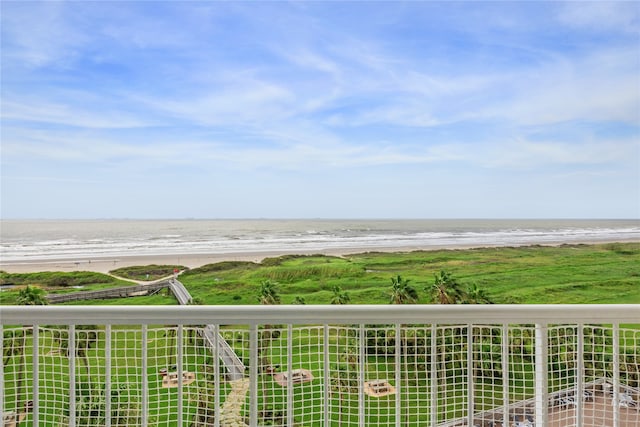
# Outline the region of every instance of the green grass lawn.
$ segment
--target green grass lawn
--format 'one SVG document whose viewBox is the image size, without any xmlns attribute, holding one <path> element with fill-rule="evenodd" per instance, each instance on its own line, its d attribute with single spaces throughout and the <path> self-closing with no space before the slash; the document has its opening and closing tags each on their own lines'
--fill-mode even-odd
<svg viewBox="0 0 640 427">
<path fill-rule="evenodd" d="M 618 244 L 424 251 L 401 253 L 366 253 L 340 257 L 316 256 L 287 256 L 265 260 L 261 263 L 233 262 L 213 264 L 185 272 L 179 277 L 194 298 L 204 304 L 257 304 L 261 281 L 275 281 L 283 304 L 291 304 L 296 297 L 303 297 L 307 304 L 329 304 L 334 285 L 348 292 L 354 304 L 388 304 L 392 277 L 402 275 L 419 291 L 418 303 L 432 303 L 425 289 L 432 284 L 436 273 L 442 270 L 450 272 L 463 284 L 477 284 L 497 303 L 640 303 L 640 243 Z M 176 425 L 177 389 L 161 387 L 160 369 L 176 364 L 175 337 L 150 325 L 146 343 L 148 356 L 146 370 L 141 366 L 143 341 L 140 329 L 113 328 L 111 380 L 112 386 L 112 409 L 117 408 L 119 416 L 133 424 L 140 414 L 142 378 L 146 378 L 149 395 L 149 424 Z M 328 397 L 332 425 L 352 425 L 358 416 L 358 394 L 348 380 L 357 369 L 348 359 L 349 347 L 354 345 L 354 335 L 332 330 L 328 344 L 322 341 L 321 329 L 311 327 L 293 331 L 291 366 L 310 369 L 316 380 L 298 385 L 293 390 L 295 420 L 302 425 L 316 425 L 314 416 L 324 409 L 324 346 L 330 347 Z M 79 285 L 88 290 L 131 284 L 105 275 L 74 273 L 2 274 L 0 283 L 18 286 L 0 293 L 1 304 L 14 303 L 18 287 L 28 284 L 44 286 L 50 292 L 69 292 Z M 40 390 L 43 403 L 68 394 L 69 359 L 49 331 L 40 333 Z M 105 353 L 104 340 L 100 340 L 74 359 L 78 386 L 76 394 L 84 406 L 80 415 L 99 413 L 102 404 L 84 399 L 87 395 L 104 393 Z M 420 357 L 405 357 L 401 362 L 405 364 L 402 401 L 420 405 L 404 415 L 408 425 L 423 425 L 429 418 L 429 361 Z M 213 398 L 205 393 L 214 374 L 212 357 L 205 349 L 186 345 L 184 357 L 185 369 L 198 372 L 198 381 L 185 387 L 182 403 L 189 420 L 197 413 L 199 401 Z M 466 348 L 449 347 L 446 370 L 460 374 L 442 380 L 446 386 L 437 396 L 442 419 L 464 416 L 466 385 L 458 382 L 467 372 L 454 355 L 466 356 Z M 286 412 L 287 391 L 261 370 L 259 381 L 259 411 L 273 418 L 273 426 Z M 31 392 L 30 369 L 31 355 L 29 334 L 26 338 L 24 359 L 19 355 L 5 355 L 4 377 L 6 384 L 22 383 L 22 394 Z M 511 402 L 530 397 L 533 384 L 531 358 L 511 355 Z M 502 398 L 500 379 L 480 376 L 477 384 L 476 403 L 478 410 L 500 406 Z M 365 400 L 367 423 L 385 425 L 395 418 L 395 400 L 393 396 Z M 386 378 L 394 382 L 394 358 L 370 352 L 364 364 L 366 379 Z M 287 330 L 271 340 L 261 353 L 264 360 L 287 370 Z M 162 293 L 146 297 L 76 302 L 72 304 L 163 305 L 177 304 L 172 296 Z M 249 330 L 242 328 L 222 331 L 239 356 L 249 362 Z M 625 325 L 620 337 L 632 364 L 637 364 L 639 336 L 638 325 Z M 55 425 L 69 408 L 56 400 L 43 414 L 50 425 Z M 555 388 L 569 387 L 572 381 L 569 374 L 551 385 Z M 6 394 L 5 407 L 13 408 L 15 400 L 23 401 L 24 397 Z M 10 345 L 11 328 L 5 328 L 5 351 Z M 221 402 L 230 391 L 230 384 L 222 383 Z M 135 269 L 137 277 L 147 274 L 142 266 Z M 163 266 L 149 266 L 159 271 L 164 274 Z M 343 381 L 340 387 L 333 383 L 340 377 Z M 104 334 L 104 327 L 98 326 L 98 334 Z"/>
</svg>

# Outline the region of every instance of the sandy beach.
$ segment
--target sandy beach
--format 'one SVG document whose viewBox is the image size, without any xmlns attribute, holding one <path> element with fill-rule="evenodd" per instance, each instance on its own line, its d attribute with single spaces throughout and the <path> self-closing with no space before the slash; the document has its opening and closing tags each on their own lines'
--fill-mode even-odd
<svg viewBox="0 0 640 427">
<path fill-rule="evenodd" d="M 111 257 L 100 257 L 76 259 L 56 259 L 0 262 L 0 271 L 11 273 L 26 273 L 52 271 L 88 271 L 104 273 L 123 267 L 157 264 L 158 265 L 179 265 L 190 268 L 196 268 L 208 264 L 226 261 L 249 261 L 258 263 L 266 258 L 292 254 L 301 255 L 321 254 L 331 256 L 342 256 L 370 252 L 393 252 L 400 253 L 420 250 L 463 249 L 469 249 L 481 247 L 501 247 L 506 245 L 485 245 L 480 246 L 470 245 L 422 246 L 390 247 L 337 248 L 310 250 L 293 250 L 255 251 L 227 253 L 170 254 L 162 255 L 123 255 Z M 635 240 L 600 241 L 594 242 L 580 242 L 580 244 L 598 244 L 622 242 L 640 242 Z M 563 243 L 545 244 L 545 246 L 557 246 Z M 524 246 L 526 245 L 507 245 L 510 246 Z"/>
<path fill-rule="evenodd" d="M 6 262 L 0 262 L 0 270 L 10 273 L 25 273 L 51 271 L 89 271 L 105 273 L 118 268 L 153 264 L 162 265 L 179 265 L 191 268 L 195 268 L 208 264 L 226 261 L 243 261 L 260 262 L 265 258 L 291 254 L 307 255 L 318 254 L 337 256 L 360 253 L 374 250 L 380 252 L 404 252 L 423 249 L 428 250 L 443 249 L 434 247 L 424 248 L 413 247 L 401 248 L 358 248 L 299 251 L 262 251 L 231 253 L 150 255 L 135 255 L 111 257 L 102 257 L 78 259 L 38 260 Z"/>
<path fill-rule="evenodd" d="M 10 273 L 22 273 L 52 271 L 89 271 L 105 273 L 115 269 L 124 267 L 156 264 L 161 265 L 181 265 L 189 268 L 193 268 L 212 263 L 227 261 L 249 261 L 258 262 L 267 257 L 282 255 L 286 252 L 256 252 L 252 253 L 214 254 L 184 254 L 162 255 L 137 255 L 99 258 L 89 258 L 74 260 L 65 259 L 0 263 L 0 270 Z M 315 251 L 312 253 L 324 253 L 328 255 L 344 255 L 341 253 L 328 253 L 320 251 Z"/>
</svg>

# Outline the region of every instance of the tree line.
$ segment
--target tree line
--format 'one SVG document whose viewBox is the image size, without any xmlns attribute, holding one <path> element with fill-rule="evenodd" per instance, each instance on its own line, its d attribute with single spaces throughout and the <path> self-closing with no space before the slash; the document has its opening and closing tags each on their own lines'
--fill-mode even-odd
<svg viewBox="0 0 640 427">
<path fill-rule="evenodd" d="M 464 286 L 450 273 L 446 271 L 441 271 L 434 275 L 433 283 L 424 287 L 424 291 L 428 294 L 432 302 L 439 304 L 494 304 L 486 293 L 484 289 L 479 288 L 475 283 Z M 418 290 L 410 284 L 410 280 L 398 275 L 391 278 L 391 288 L 388 294 L 390 304 L 414 304 L 418 302 L 419 296 Z M 261 282 L 257 298 L 259 303 L 263 305 L 272 305 L 281 303 L 277 282 L 268 279 Z M 351 304 L 351 299 L 349 293 L 344 291 L 340 286 L 336 285 L 332 289 L 332 295 L 328 303 L 335 305 Z M 293 304 L 306 304 L 304 297 L 296 296 Z"/>
</svg>

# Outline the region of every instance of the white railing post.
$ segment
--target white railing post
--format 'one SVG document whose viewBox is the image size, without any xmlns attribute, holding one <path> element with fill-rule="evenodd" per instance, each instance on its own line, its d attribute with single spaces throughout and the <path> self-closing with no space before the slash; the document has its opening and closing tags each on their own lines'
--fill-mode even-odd
<svg viewBox="0 0 640 427">
<path fill-rule="evenodd" d="M 395 423 L 396 427 L 400 427 L 402 419 L 401 406 L 401 399 L 404 388 L 401 383 L 402 363 L 403 359 L 402 352 L 402 329 L 401 324 L 396 324 L 395 331 L 395 373 L 394 371 L 396 389 L 395 400 Z"/>
<path fill-rule="evenodd" d="M 32 333 L 32 379 L 33 377 L 32 396 L 33 404 L 32 413 L 33 427 L 39 427 L 39 325 L 34 323 Z"/>
<path fill-rule="evenodd" d="M 501 331 L 501 363 L 502 371 L 503 393 L 503 424 L 507 426 L 511 425 L 509 407 L 510 409 L 510 392 L 509 347 L 509 324 L 503 323 Z"/>
<path fill-rule="evenodd" d="M 548 348 L 549 344 L 548 339 L 548 324 L 537 323 L 535 326 L 535 421 L 537 427 L 546 427 L 548 424 Z"/>
<path fill-rule="evenodd" d="M 112 407 L 111 400 L 112 399 L 111 394 L 112 385 L 111 382 L 111 370 L 112 366 L 111 353 L 112 352 L 111 345 L 112 345 L 111 338 L 111 325 L 107 324 L 105 327 L 105 427 L 111 427 L 111 411 Z"/>
<path fill-rule="evenodd" d="M 324 380 L 323 393 L 324 421 L 324 427 L 330 427 L 330 422 L 329 407 L 330 409 L 329 401 L 331 390 L 331 385 L 329 373 L 330 366 L 329 351 L 329 328 L 328 324 L 323 324 L 323 331 L 323 376 Z"/>
<path fill-rule="evenodd" d="M 75 360 L 76 349 L 75 338 L 75 325 L 69 325 L 68 334 L 68 342 L 67 347 L 69 355 L 69 426 L 76 426 L 76 383 Z"/>
<path fill-rule="evenodd" d="M 177 374 L 177 388 L 178 386 L 177 395 L 178 426 L 183 426 L 183 351 L 184 339 L 183 334 L 184 332 L 182 323 L 177 327 Z"/>
<path fill-rule="evenodd" d="M 366 337 L 364 324 L 360 324 L 358 331 L 359 340 L 358 379 L 358 423 L 359 427 L 365 427 L 365 406 L 364 395 L 365 369 L 365 365 L 366 355 L 365 351 Z"/>
<path fill-rule="evenodd" d="M 287 425 L 292 426 L 294 425 L 293 418 L 293 374 L 292 376 L 293 368 L 292 359 L 293 359 L 292 336 L 293 332 L 291 324 L 287 324 L 287 372 L 288 372 L 287 379 L 287 407 L 286 411 Z"/>
<path fill-rule="evenodd" d="M 258 409 L 258 328 L 257 324 L 252 324 L 250 327 L 250 371 L 249 375 L 250 381 L 250 388 L 249 392 L 250 396 L 250 408 L 249 419 L 250 427 L 257 427 Z"/>
<path fill-rule="evenodd" d="M 213 347 L 214 355 L 214 414 L 215 419 L 214 422 L 214 427 L 220 427 L 220 359 L 219 361 L 220 354 L 220 350 L 219 341 L 221 337 L 220 334 L 220 329 L 217 323 L 213 328 L 213 337 L 214 343 Z M 203 339 L 206 340 L 206 337 L 203 333 Z M 228 373 L 229 375 L 232 373 Z"/>
<path fill-rule="evenodd" d="M 468 323 L 467 328 L 467 401 L 467 422 L 468 426 L 473 426 L 475 397 L 474 394 L 474 380 L 473 357 L 473 325 Z"/>
<path fill-rule="evenodd" d="M 438 385 L 437 362 L 438 353 L 437 350 L 437 328 L 435 323 L 431 323 L 431 330 L 430 353 L 431 358 L 430 367 L 430 424 L 432 427 L 436 426 L 438 419 L 438 413 L 437 409 L 438 403 Z"/>
<path fill-rule="evenodd" d="M 620 409 L 620 380 L 619 376 L 620 372 L 620 362 L 619 345 L 620 341 L 619 334 L 619 323 L 614 321 L 613 326 L 613 395 L 613 399 L 612 403 L 613 407 L 613 427 L 619 427 L 620 421 L 619 417 Z"/>
<path fill-rule="evenodd" d="M 577 348 L 576 383 L 576 393 L 575 397 L 576 407 L 576 423 L 577 427 L 583 427 L 583 419 L 584 385 L 583 381 L 584 377 L 584 325 L 581 323 L 577 323 Z"/>
<path fill-rule="evenodd" d="M 149 391 L 148 382 L 148 371 L 147 350 L 148 332 L 147 325 L 143 323 L 142 328 L 142 346 L 141 350 L 142 362 L 142 392 L 141 411 L 142 413 L 141 418 L 142 426 L 145 427 L 148 425 L 148 419 L 147 414 L 149 405 L 148 404 L 148 395 Z M 180 374 L 179 378 L 182 376 Z M 179 398 L 179 403 L 181 400 Z"/>
</svg>

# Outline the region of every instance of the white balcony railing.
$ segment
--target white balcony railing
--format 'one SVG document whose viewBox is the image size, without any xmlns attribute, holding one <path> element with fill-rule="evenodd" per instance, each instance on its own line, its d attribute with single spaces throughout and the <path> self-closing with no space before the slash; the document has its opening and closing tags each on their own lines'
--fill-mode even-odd
<svg viewBox="0 0 640 427">
<path fill-rule="evenodd" d="M 51 306 L 29 307 L 5 306 L 0 309 L 3 363 L 0 372 L 0 407 L 4 426 L 289 426 L 560 426 L 640 426 L 640 305 L 466 306 L 348 306 Z"/>
</svg>

